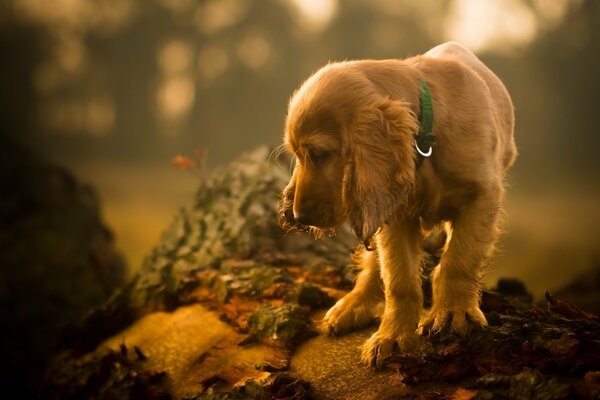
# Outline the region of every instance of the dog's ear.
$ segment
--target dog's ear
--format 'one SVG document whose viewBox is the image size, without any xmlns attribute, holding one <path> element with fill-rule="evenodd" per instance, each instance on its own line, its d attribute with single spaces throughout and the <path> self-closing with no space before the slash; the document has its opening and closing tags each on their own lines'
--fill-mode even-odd
<svg viewBox="0 0 600 400">
<path fill-rule="evenodd" d="M 415 152 L 413 146 L 414 135 L 418 130 L 418 122 L 408 103 L 402 101 L 380 98 L 367 108 L 361 110 L 356 114 L 349 132 L 345 135 L 343 148 L 346 161 L 343 186 L 343 199 L 346 213 L 359 240 L 368 245 L 372 237 L 387 221 L 398 208 L 406 204 L 406 197 L 414 189 L 415 171 Z"/>
<path fill-rule="evenodd" d="M 296 225 L 293 215 L 293 210 L 294 196 L 296 185 L 297 168 L 295 168 L 292 176 L 288 184 L 281 193 L 279 203 L 279 209 L 277 219 L 278 225 L 286 232 L 293 231 Z"/>
</svg>

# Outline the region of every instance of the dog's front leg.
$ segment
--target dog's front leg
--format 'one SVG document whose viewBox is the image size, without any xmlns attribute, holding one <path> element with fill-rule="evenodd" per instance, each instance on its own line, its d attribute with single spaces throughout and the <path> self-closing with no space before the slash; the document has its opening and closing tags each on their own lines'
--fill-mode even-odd
<svg viewBox="0 0 600 400">
<path fill-rule="evenodd" d="M 431 310 L 421 321 L 419 325 L 419 333 L 439 331 L 449 326 L 452 330 L 462 335 L 466 335 L 473 325 L 483 326 L 487 325 L 486 319 L 479 307 L 480 293 L 480 285 L 483 267 L 492 250 L 497 234 L 498 215 L 500 211 L 503 190 L 501 185 L 495 185 L 481 192 L 477 197 L 470 202 L 463 205 L 452 224 L 453 228 L 447 252 L 442 256 L 441 263 L 432 271 L 433 304 Z"/>
<path fill-rule="evenodd" d="M 385 301 L 385 309 L 379 329 L 363 345 L 361 358 L 364 363 L 370 366 L 381 367 L 384 359 L 393 351 L 394 344 L 398 344 L 401 350 L 408 350 L 415 346 L 417 338 L 416 330 L 420 315 L 423 299 L 420 275 L 420 256 L 423 237 L 420 230 L 419 222 L 414 220 L 396 220 L 386 225 L 376 237 L 381 267 L 381 275 L 384 283 Z"/>
<path fill-rule="evenodd" d="M 371 323 L 379 313 L 380 305 L 384 302 L 383 284 L 380 277 L 380 271 L 378 263 L 377 251 L 372 251 L 368 252 L 363 249 L 360 255 L 359 263 L 362 269 L 357 278 L 353 290 L 337 302 L 327 313 L 324 319 L 324 327 L 328 334 L 334 335 L 346 332 L 356 328 L 364 327 Z"/>
</svg>

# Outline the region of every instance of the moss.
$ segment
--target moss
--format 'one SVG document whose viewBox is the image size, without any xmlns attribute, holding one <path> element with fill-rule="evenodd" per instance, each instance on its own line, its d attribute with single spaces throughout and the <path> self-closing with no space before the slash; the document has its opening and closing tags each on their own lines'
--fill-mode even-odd
<svg viewBox="0 0 600 400">
<path fill-rule="evenodd" d="M 272 287 L 275 283 L 291 282 L 292 279 L 289 273 L 283 268 L 259 264 L 250 260 L 245 260 L 227 259 L 222 262 L 219 268 L 221 275 L 221 280 L 225 282 L 228 288 L 239 294 L 254 296 L 262 294 L 264 291 Z"/>
<path fill-rule="evenodd" d="M 241 385 L 237 386 L 230 391 L 226 392 L 220 392 L 211 388 L 195 396 L 185 398 L 184 400 L 265 400 L 269 399 L 292 400 L 308 400 L 313 398 L 310 389 L 310 385 L 306 382 L 300 379 L 284 373 L 280 373 L 271 375 L 265 379 L 260 380 L 256 379 L 249 379 Z"/>
<path fill-rule="evenodd" d="M 292 345 L 302 338 L 309 334 L 310 323 L 306 311 L 301 307 L 290 304 L 286 304 L 281 306 L 277 307 L 267 305 L 262 307 L 253 313 L 249 318 L 248 323 L 250 330 L 250 334 L 256 337 Z"/>
<path fill-rule="evenodd" d="M 284 298 L 286 302 L 293 303 L 303 306 L 307 306 L 313 309 L 323 308 L 331 306 L 335 300 L 319 287 L 308 283 L 302 283 L 297 288 L 297 289 L 291 292 L 287 292 Z"/>
<path fill-rule="evenodd" d="M 162 372 L 149 370 L 144 367 L 144 360 L 135 352 L 128 352 L 127 348 L 123 345 L 120 352 L 109 350 L 104 350 L 89 354 L 79 359 L 71 359 L 65 358 L 56 360 L 53 379 L 43 392 L 42 397 L 49 400 L 58 399 L 62 400 L 91 398 L 103 400 L 125 400 L 132 399 L 165 400 L 171 399 L 167 386 L 166 374 Z"/>
<path fill-rule="evenodd" d="M 531 399 L 546 400 L 564 400 L 576 398 L 575 394 L 570 386 L 560 382 L 555 378 L 543 375 L 538 371 L 530 369 L 524 369 L 520 374 L 506 376 L 508 375 L 489 374 L 478 379 L 477 384 L 481 389 L 474 398 L 478 400 L 490 400 L 494 399 L 501 400 L 527 400 Z"/>
</svg>

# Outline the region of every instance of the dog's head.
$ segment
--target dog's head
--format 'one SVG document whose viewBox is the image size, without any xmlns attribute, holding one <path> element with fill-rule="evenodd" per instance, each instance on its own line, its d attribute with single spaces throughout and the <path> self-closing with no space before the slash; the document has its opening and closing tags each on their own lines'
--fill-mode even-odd
<svg viewBox="0 0 600 400">
<path fill-rule="evenodd" d="M 398 100 L 392 100 L 374 85 L 363 72 L 352 63 L 340 63 L 326 66 L 311 77 L 295 92 L 290 100 L 285 128 L 284 142 L 295 159 L 295 168 L 290 181 L 281 196 L 279 218 L 279 224 L 286 231 L 309 230 L 318 238 L 328 233 L 332 233 L 348 218 L 358 238 L 366 245 L 381 226 L 404 204 L 414 185 L 415 167 L 414 151 L 412 146 L 414 133 L 418 130 L 418 122 L 408 103 Z"/>
</svg>

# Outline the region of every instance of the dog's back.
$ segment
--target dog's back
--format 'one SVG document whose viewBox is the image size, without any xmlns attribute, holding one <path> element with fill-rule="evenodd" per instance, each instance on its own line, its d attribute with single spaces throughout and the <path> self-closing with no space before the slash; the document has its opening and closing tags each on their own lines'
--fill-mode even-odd
<svg viewBox="0 0 600 400">
<path fill-rule="evenodd" d="M 501 152 L 502 162 L 505 170 L 509 168 L 515 161 L 517 154 L 516 146 L 514 140 L 514 108 L 509 94 L 506 88 L 500 79 L 468 49 L 462 45 L 456 42 L 447 42 L 433 48 L 423 55 L 427 57 L 446 59 L 459 61 L 474 70 L 483 80 L 489 89 L 494 107 L 495 115 L 499 129 L 499 135 L 503 148 Z"/>
</svg>

